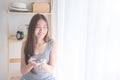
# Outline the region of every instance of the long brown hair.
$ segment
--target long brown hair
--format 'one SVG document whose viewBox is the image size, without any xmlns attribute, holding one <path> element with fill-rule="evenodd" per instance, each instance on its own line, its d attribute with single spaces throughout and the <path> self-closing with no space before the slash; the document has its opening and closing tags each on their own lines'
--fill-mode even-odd
<svg viewBox="0 0 120 80">
<path fill-rule="evenodd" d="M 34 55 L 35 41 L 36 41 L 35 34 L 35 28 L 37 24 L 38 20 L 42 19 L 43 20 L 45 21 L 48 27 L 47 33 L 44 38 L 45 43 L 46 42 L 50 40 L 49 29 L 48 22 L 45 16 L 41 14 L 35 14 L 32 18 L 29 25 L 28 31 L 27 38 L 24 50 L 25 58 L 25 63 L 28 64 L 28 61 L 31 55 L 32 57 Z"/>
</svg>

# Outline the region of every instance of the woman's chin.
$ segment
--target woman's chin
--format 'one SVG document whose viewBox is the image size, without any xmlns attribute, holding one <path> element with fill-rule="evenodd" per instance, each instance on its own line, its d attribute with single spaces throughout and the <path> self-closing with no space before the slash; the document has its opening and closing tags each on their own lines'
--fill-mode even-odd
<svg viewBox="0 0 120 80">
<path fill-rule="evenodd" d="M 43 38 L 44 37 L 40 36 L 39 35 L 38 40 L 43 40 Z"/>
</svg>

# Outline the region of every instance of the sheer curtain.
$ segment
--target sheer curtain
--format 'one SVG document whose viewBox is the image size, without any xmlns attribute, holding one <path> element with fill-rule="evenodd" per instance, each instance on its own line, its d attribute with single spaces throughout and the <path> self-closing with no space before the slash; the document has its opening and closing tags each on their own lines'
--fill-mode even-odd
<svg viewBox="0 0 120 80">
<path fill-rule="evenodd" d="M 58 20 L 57 27 L 58 43 L 58 71 L 57 76 L 58 80 L 84 80 L 85 68 L 85 55 L 86 41 L 86 37 L 87 19 L 87 5 L 86 0 L 68 0 L 58 0 L 58 11 L 57 9 L 58 15 L 57 14 Z"/>
<path fill-rule="evenodd" d="M 88 12 L 88 19 L 87 34 L 87 38 L 86 55 L 86 66 L 86 72 L 85 76 L 86 80 L 120 80 L 120 45 L 120 22 L 119 24 L 120 18 L 120 1 L 118 0 L 91 0 L 87 3 L 89 3 Z"/>
<path fill-rule="evenodd" d="M 120 80 L 120 21 L 120 1 L 118 0 L 58 0 L 57 3 L 58 3 L 57 10 L 57 31 L 58 51 L 58 63 L 57 76 L 57 80 Z"/>
</svg>

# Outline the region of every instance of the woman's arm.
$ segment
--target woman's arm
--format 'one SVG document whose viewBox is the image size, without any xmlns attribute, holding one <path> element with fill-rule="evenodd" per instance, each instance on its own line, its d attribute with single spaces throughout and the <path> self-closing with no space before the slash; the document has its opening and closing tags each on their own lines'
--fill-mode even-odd
<svg viewBox="0 0 120 80">
<path fill-rule="evenodd" d="M 27 73 L 28 72 L 30 72 L 32 68 L 37 64 L 30 62 L 26 65 L 25 61 L 25 57 L 24 52 L 25 42 L 23 42 L 21 52 L 21 72 L 23 75 Z"/>
<path fill-rule="evenodd" d="M 49 64 L 43 63 L 41 64 L 41 68 L 42 68 L 48 72 L 49 73 L 53 74 L 55 68 L 56 62 L 57 58 L 56 60 L 57 56 L 57 46 L 55 42 L 56 41 L 52 41 L 51 47 L 50 51 L 51 49 L 50 53 Z"/>
</svg>

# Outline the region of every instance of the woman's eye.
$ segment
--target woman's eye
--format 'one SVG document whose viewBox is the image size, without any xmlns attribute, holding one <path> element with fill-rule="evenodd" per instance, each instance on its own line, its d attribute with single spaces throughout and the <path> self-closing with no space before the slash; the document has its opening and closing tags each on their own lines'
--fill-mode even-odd
<svg viewBox="0 0 120 80">
<path fill-rule="evenodd" d="M 43 27 L 45 29 L 49 27 Z"/>
<path fill-rule="evenodd" d="M 47 29 L 49 27 L 37 27 L 35 28 L 43 29 Z"/>
<path fill-rule="evenodd" d="M 39 28 L 41 27 L 37 27 L 35 28 Z"/>
</svg>

